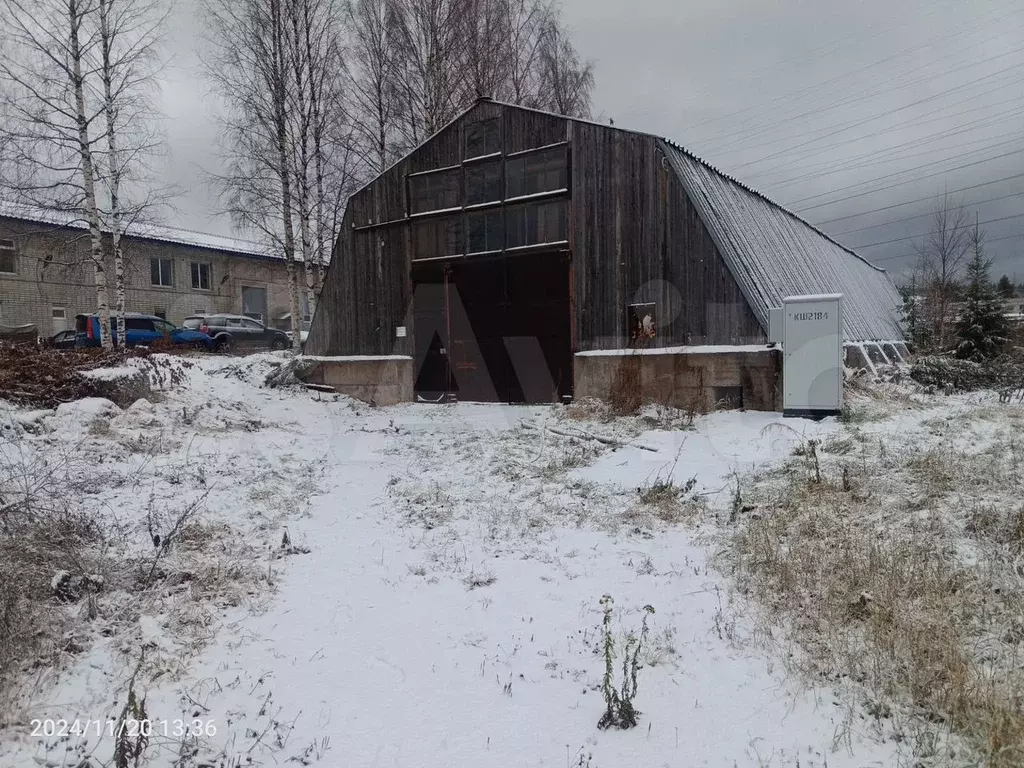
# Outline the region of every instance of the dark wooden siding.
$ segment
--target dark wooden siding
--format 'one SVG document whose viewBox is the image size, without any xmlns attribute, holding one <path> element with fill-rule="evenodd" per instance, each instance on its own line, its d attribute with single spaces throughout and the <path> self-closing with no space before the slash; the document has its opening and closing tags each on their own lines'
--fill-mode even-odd
<svg viewBox="0 0 1024 768">
<path fill-rule="evenodd" d="M 765 335 L 673 171 L 664 163 L 657 138 L 483 101 L 350 199 L 344 222 L 307 347 L 311 354 L 412 354 L 414 330 L 411 326 L 411 235 L 406 212 L 406 175 L 461 164 L 463 124 L 500 116 L 504 151 L 509 154 L 569 140 L 571 181 L 570 224 L 574 303 L 573 336 L 576 351 L 625 347 L 627 304 L 655 302 L 658 325 L 657 346 L 740 343 L 764 340 Z M 407 338 L 396 338 L 395 327 L 408 326 Z"/>
<path fill-rule="evenodd" d="M 326 278 L 320 304 L 325 310 L 317 312 L 306 348 L 310 354 L 333 355 L 411 354 L 414 333 L 411 316 L 411 229 L 407 219 L 406 182 L 407 175 L 459 165 L 463 159 L 462 126 L 468 123 L 493 118 L 502 120 L 502 136 L 505 154 L 566 141 L 568 120 L 556 116 L 510 108 L 483 101 L 357 193 L 348 202 L 342 230 Z M 403 324 L 409 329 L 406 338 L 396 338 L 395 327 Z"/>
<path fill-rule="evenodd" d="M 658 327 L 656 346 L 741 343 L 765 340 L 764 333 L 672 169 L 663 163 L 657 138 L 575 121 L 570 128 L 572 156 L 571 246 L 574 274 L 575 334 L 577 351 L 626 347 L 626 307 L 630 304 L 655 302 Z"/>
</svg>

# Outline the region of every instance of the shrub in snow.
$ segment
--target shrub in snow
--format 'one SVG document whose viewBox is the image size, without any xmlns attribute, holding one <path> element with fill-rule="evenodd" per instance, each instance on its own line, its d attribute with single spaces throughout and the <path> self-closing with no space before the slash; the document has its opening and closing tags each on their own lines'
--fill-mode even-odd
<svg viewBox="0 0 1024 768">
<path fill-rule="evenodd" d="M 637 692 L 640 653 L 648 634 L 648 617 L 655 612 L 651 605 L 644 606 L 640 634 L 631 631 L 626 635 L 622 655 L 622 677 L 620 685 L 617 689 L 614 680 L 615 641 L 612 632 L 611 621 L 614 602 L 610 595 L 604 595 L 600 601 L 604 613 L 602 625 L 602 649 L 605 665 L 605 669 L 602 684 L 602 692 L 607 708 L 598 723 L 600 729 L 615 727 L 622 729 L 636 727 L 639 713 L 635 708 L 633 702 Z"/>
<path fill-rule="evenodd" d="M 78 600 L 84 595 L 97 593 L 103 590 L 104 584 L 104 578 L 100 575 L 95 574 L 83 575 L 76 575 L 64 570 L 58 570 L 51 581 L 51 588 L 55 597 L 62 602 L 74 602 Z"/>
<path fill-rule="evenodd" d="M 939 356 L 926 356 L 918 359 L 910 367 L 909 375 L 912 380 L 925 387 L 932 387 L 949 391 L 973 391 L 991 384 L 990 372 L 978 362 Z"/>
</svg>

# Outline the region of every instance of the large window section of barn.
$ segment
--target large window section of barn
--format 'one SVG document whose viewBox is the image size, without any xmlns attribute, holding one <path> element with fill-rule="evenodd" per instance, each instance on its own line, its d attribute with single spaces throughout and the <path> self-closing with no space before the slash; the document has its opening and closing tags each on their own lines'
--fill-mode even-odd
<svg viewBox="0 0 1024 768">
<path fill-rule="evenodd" d="M 473 123 L 467 124 L 464 129 L 465 145 L 464 157 L 466 160 L 493 155 L 501 152 L 500 127 L 498 118 L 493 118 Z"/>
<path fill-rule="evenodd" d="M 500 160 L 494 162 L 486 161 L 465 165 L 465 172 L 466 205 L 470 206 L 495 202 L 500 202 L 502 198 L 502 164 Z"/>
<path fill-rule="evenodd" d="M 462 167 L 456 167 L 447 169 L 408 176 L 410 207 L 410 213 L 415 214 L 453 209 L 462 207 Z"/>
<path fill-rule="evenodd" d="M 564 145 L 549 149 L 508 157 L 506 161 L 506 199 L 511 199 L 546 193 L 551 193 L 566 190 L 568 185 L 567 162 L 567 153 Z"/>
<path fill-rule="evenodd" d="M 457 215 L 419 219 L 413 223 L 413 260 L 422 260 L 463 255 L 466 251 L 464 238 L 463 215 Z"/>
<path fill-rule="evenodd" d="M 504 224 L 501 210 L 496 209 L 468 214 L 467 219 L 468 238 L 467 249 L 469 254 L 500 251 L 504 249 Z"/>
<path fill-rule="evenodd" d="M 567 204 L 565 200 L 530 203 L 517 206 L 511 206 L 506 209 L 506 247 L 510 249 L 537 245 L 567 242 L 568 237 Z"/>
</svg>

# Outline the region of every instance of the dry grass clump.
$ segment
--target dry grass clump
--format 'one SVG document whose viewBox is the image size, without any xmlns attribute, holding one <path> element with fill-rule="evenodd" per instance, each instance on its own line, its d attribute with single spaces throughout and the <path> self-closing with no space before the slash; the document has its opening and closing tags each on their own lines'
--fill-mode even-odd
<svg viewBox="0 0 1024 768">
<path fill-rule="evenodd" d="M 74 604 L 80 601 L 91 607 L 93 595 L 104 589 L 110 578 L 110 565 L 104 554 L 104 534 L 94 522 L 77 511 L 71 502 L 78 490 L 69 478 L 74 458 L 70 452 L 54 463 L 22 450 L 17 438 L 0 442 L 0 714 L 11 706 L 18 676 L 26 669 L 50 665 L 63 653 L 81 651 L 70 629 L 76 614 Z"/>
<path fill-rule="evenodd" d="M 673 465 L 667 474 L 661 473 L 636 489 L 638 503 L 631 505 L 627 510 L 627 518 L 632 522 L 639 522 L 647 518 L 652 517 L 663 522 L 673 524 L 693 521 L 706 511 L 706 504 L 704 500 L 694 495 L 693 491 L 696 485 L 696 476 L 681 484 L 676 483 L 672 478 Z"/>
<path fill-rule="evenodd" d="M 762 478 L 744 496 L 755 503 L 756 512 L 737 521 L 726 556 L 743 590 L 764 605 L 763 622 L 788 628 L 806 652 L 800 655 L 806 672 L 832 679 L 848 677 L 867 686 L 874 694 L 921 715 L 937 729 L 964 738 L 992 768 L 1024 765 L 1024 507 L 1018 502 L 1021 482 L 1014 453 L 1004 445 L 969 452 L 951 440 L 920 451 L 912 434 L 877 442 L 865 442 L 837 454 L 807 450 L 784 472 Z M 806 463 L 813 452 L 814 469 Z"/>
</svg>

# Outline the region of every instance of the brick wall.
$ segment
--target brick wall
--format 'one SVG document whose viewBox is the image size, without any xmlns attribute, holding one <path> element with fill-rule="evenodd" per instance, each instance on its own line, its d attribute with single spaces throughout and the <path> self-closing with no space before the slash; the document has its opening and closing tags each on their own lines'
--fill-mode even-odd
<svg viewBox="0 0 1024 768">
<path fill-rule="evenodd" d="M 173 323 L 179 324 L 189 315 L 199 311 L 242 313 L 242 287 L 265 288 L 269 323 L 291 310 L 285 263 L 281 260 L 253 257 L 207 248 L 125 237 L 122 247 L 126 263 L 126 310 L 153 314 L 162 313 Z M 16 247 L 16 270 L 14 274 L 0 272 L 0 325 L 37 324 L 40 335 L 47 336 L 57 331 L 53 310 L 64 309 L 68 328 L 73 327 L 75 314 L 96 311 L 94 272 L 89 255 L 89 237 L 86 231 L 0 217 L 0 239 L 14 240 Z M 151 279 L 150 258 L 172 260 L 173 283 L 171 287 L 154 286 Z M 191 278 L 191 262 L 210 265 L 210 290 L 193 289 Z M 109 301 L 114 306 L 113 263 L 107 266 Z M 299 280 L 305 283 L 300 270 Z"/>
</svg>

